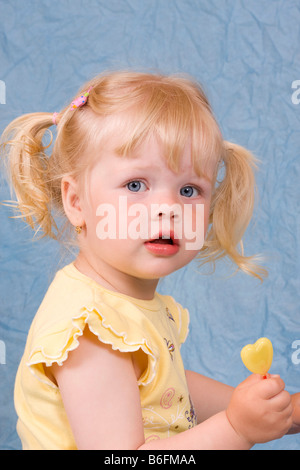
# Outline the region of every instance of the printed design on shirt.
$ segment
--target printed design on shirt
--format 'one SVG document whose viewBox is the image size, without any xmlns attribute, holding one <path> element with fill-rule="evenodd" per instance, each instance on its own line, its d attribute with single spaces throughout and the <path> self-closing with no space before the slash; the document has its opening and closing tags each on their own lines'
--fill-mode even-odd
<svg viewBox="0 0 300 470">
<path fill-rule="evenodd" d="M 180 395 L 179 399 L 178 397 L 178 402 L 182 403 L 181 402 L 183 401 L 184 397 L 183 395 Z"/>
<path fill-rule="evenodd" d="M 175 350 L 175 346 L 174 345 L 171 341 L 166 338 L 164 338 L 165 341 L 170 354 L 171 359 L 173 360 L 173 354 Z"/>
<path fill-rule="evenodd" d="M 187 409 L 185 412 L 185 416 L 189 424 L 188 428 L 192 428 L 192 427 L 196 426 L 197 422 L 197 418 L 193 404 L 189 395 L 190 410 L 188 411 Z"/>
<path fill-rule="evenodd" d="M 169 319 L 173 321 L 174 322 L 175 322 L 174 318 L 171 313 L 169 309 L 166 307 L 166 313 Z"/>
<path fill-rule="evenodd" d="M 160 437 L 159 436 L 155 434 L 152 434 L 146 438 L 145 441 L 146 442 L 148 442 L 156 440 L 160 440 Z"/>
<path fill-rule="evenodd" d="M 184 431 L 192 427 L 196 424 L 196 419 L 189 395 L 178 392 L 172 387 L 168 387 L 162 394 L 159 403 L 160 406 L 151 406 L 142 408 L 143 418 L 143 425 L 148 440 L 159 439 L 162 433 L 165 438 L 175 433 Z"/>
<path fill-rule="evenodd" d="M 174 397 L 175 393 L 175 389 L 173 388 L 168 388 L 163 394 L 160 401 L 160 404 L 162 408 L 167 409 L 171 407 L 172 405 L 172 400 Z"/>
</svg>

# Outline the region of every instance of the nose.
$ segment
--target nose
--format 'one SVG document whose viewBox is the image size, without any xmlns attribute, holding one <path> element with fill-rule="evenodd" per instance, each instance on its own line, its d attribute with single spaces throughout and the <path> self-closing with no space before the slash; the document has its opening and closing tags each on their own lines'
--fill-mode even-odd
<svg viewBox="0 0 300 470">
<path fill-rule="evenodd" d="M 178 209 L 176 204 L 174 204 L 170 206 L 166 204 L 162 204 L 157 208 L 158 209 L 154 208 L 154 217 L 158 218 L 162 218 L 166 217 L 167 218 L 174 219 L 179 217 L 179 209 Z"/>
<path fill-rule="evenodd" d="M 180 199 L 178 196 L 177 188 L 173 188 L 165 184 L 165 187 L 161 187 L 158 191 L 153 191 L 151 201 L 150 220 L 156 228 L 158 223 L 160 227 L 164 228 L 167 227 L 173 227 L 181 225 L 182 221 L 182 208 L 180 203 Z"/>
<path fill-rule="evenodd" d="M 172 232 L 175 238 L 180 238 L 182 222 L 183 217 L 181 204 L 179 203 L 175 193 L 170 191 L 166 190 L 164 192 L 158 193 L 156 197 L 152 199 L 151 203 L 150 218 L 150 228 L 151 238 L 157 236 L 157 234 L 163 232 L 165 236 Z"/>
<path fill-rule="evenodd" d="M 181 204 L 174 202 L 174 198 L 168 198 L 166 203 L 166 199 L 161 199 L 156 202 L 152 202 L 151 207 L 151 216 L 152 220 L 160 220 L 165 219 L 174 220 L 174 221 L 179 219 L 181 215 Z"/>
</svg>

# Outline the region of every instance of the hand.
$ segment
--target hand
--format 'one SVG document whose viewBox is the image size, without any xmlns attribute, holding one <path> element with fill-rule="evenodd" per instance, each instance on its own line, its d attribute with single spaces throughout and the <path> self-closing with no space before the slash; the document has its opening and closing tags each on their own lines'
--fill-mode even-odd
<svg viewBox="0 0 300 470">
<path fill-rule="evenodd" d="M 226 412 L 228 420 L 237 433 L 252 445 L 265 442 L 282 437 L 292 427 L 292 411 L 291 398 L 288 392 L 284 390 L 285 385 L 282 379 L 277 375 L 268 375 L 267 380 L 258 374 L 253 374 L 240 384 L 234 391 L 230 402 Z"/>
<path fill-rule="evenodd" d="M 289 429 L 288 434 L 292 434 L 299 433 L 300 431 L 300 392 L 295 394 L 291 396 L 291 401 L 293 409 L 292 417 L 293 421 L 292 423 L 292 427 Z"/>
</svg>

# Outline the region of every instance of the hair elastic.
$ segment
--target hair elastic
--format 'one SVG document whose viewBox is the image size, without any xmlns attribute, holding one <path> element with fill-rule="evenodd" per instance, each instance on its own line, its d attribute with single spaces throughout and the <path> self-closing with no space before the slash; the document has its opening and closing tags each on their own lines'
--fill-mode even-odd
<svg viewBox="0 0 300 470">
<path fill-rule="evenodd" d="M 93 87 L 91 86 L 84 94 L 76 98 L 71 104 L 71 109 L 75 109 L 81 107 L 86 104 L 88 96 L 89 96 L 90 92 Z"/>
<path fill-rule="evenodd" d="M 57 125 L 57 123 L 56 119 L 59 113 L 55 112 L 54 112 L 52 117 L 52 121 L 54 125 Z"/>
<path fill-rule="evenodd" d="M 90 92 L 93 87 L 91 86 L 84 94 L 78 97 L 71 103 L 71 108 L 69 109 L 75 109 L 81 107 L 86 104 L 88 96 L 89 96 Z M 54 112 L 52 117 L 52 121 L 54 125 L 57 125 L 57 123 L 56 119 L 59 113 L 55 112 Z"/>
</svg>

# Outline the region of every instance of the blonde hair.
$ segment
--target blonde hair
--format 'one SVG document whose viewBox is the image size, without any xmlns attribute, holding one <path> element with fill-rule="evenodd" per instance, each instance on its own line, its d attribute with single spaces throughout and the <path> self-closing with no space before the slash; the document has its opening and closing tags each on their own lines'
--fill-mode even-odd
<svg viewBox="0 0 300 470">
<path fill-rule="evenodd" d="M 227 255 L 244 272 L 260 278 L 265 271 L 256 264 L 254 257 L 244 257 L 241 241 L 253 213 L 255 180 L 253 172 L 255 159 L 248 151 L 237 145 L 224 141 L 205 94 L 198 84 L 182 76 L 167 76 L 124 71 L 101 74 L 84 85 L 76 96 L 92 86 L 87 104 L 81 108 L 71 109 L 69 104 L 56 116 L 57 134 L 51 155 L 46 154 L 52 143 L 52 133 L 48 130 L 53 124 L 53 113 L 33 113 L 16 118 L 4 131 L 1 142 L 1 148 L 7 163 L 11 183 L 16 195 L 15 207 L 19 210 L 21 216 L 35 231 L 56 239 L 60 238 L 62 230 L 57 227 L 54 214 L 63 214 L 61 190 L 61 180 L 66 174 L 81 179 L 93 162 L 86 158 L 86 149 L 92 145 L 97 149 L 97 157 L 111 137 L 118 135 L 115 151 L 121 155 L 129 155 L 153 132 L 162 142 L 166 158 L 171 168 L 177 170 L 183 149 L 187 143 L 191 142 L 192 161 L 196 172 L 200 175 L 206 174 L 208 164 L 214 166 L 214 182 L 220 169 L 224 165 L 224 175 L 221 182 L 217 182 L 212 198 L 209 220 L 210 224 L 205 243 L 198 257 L 203 263 L 210 262 L 214 265 L 215 261 Z M 50 143 L 44 143 L 47 130 L 50 135 Z"/>
</svg>

